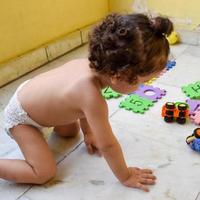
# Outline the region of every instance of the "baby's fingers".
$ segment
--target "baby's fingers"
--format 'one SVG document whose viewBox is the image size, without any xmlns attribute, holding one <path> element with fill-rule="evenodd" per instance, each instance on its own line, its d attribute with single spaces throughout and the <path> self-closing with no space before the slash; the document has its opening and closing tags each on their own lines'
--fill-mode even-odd
<svg viewBox="0 0 200 200">
<path fill-rule="evenodd" d="M 140 183 L 147 185 L 154 185 L 155 184 L 155 180 L 143 178 L 141 178 Z"/>
<path fill-rule="evenodd" d="M 142 169 L 140 170 L 142 173 L 153 174 L 153 171 L 149 169 Z"/>
<path fill-rule="evenodd" d="M 149 192 L 149 189 L 144 185 L 140 183 L 137 183 L 135 187 L 142 190 L 146 192 Z"/>
<path fill-rule="evenodd" d="M 155 180 L 156 178 L 157 177 L 152 174 L 141 174 L 141 178 L 150 179 Z"/>
</svg>

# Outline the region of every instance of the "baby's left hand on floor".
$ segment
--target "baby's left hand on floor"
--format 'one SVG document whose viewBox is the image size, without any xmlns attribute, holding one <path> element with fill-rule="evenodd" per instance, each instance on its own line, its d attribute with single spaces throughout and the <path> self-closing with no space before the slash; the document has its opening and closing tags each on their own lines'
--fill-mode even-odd
<svg viewBox="0 0 200 200">
<path fill-rule="evenodd" d="M 131 187 L 140 189 L 146 192 L 150 191 L 148 190 L 150 189 L 146 186 L 149 185 L 154 185 L 156 182 L 156 178 L 153 174 L 153 171 L 148 169 L 142 169 L 135 167 L 129 167 L 129 172 L 130 174 L 127 180 L 124 181 L 123 184 L 128 187 Z"/>
</svg>

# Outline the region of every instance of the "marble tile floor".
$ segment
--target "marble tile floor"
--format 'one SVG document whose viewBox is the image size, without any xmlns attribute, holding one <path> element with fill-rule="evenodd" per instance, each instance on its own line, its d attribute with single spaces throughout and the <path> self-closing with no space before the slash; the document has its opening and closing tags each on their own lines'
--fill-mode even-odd
<svg viewBox="0 0 200 200">
<path fill-rule="evenodd" d="M 168 124 L 164 122 L 160 115 L 162 105 L 167 101 L 185 101 L 186 97 L 179 87 L 200 80 L 200 48 L 195 46 L 189 46 L 184 44 L 180 44 L 172 47 L 171 51 L 177 62 L 175 67 L 157 79 L 153 84 L 167 91 L 167 95 L 160 100 L 144 114 L 135 114 L 118 107 L 119 103 L 125 96 L 123 96 L 119 99 L 112 99 L 108 101 L 110 120 L 113 130 L 121 145 L 128 165 L 130 166 L 147 167 L 153 169 L 158 179 L 156 185 L 150 187 L 150 193 L 145 193 L 136 189 L 126 188 L 119 183 L 114 176 L 103 158 L 88 155 L 84 145 L 82 136 L 72 139 L 67 140 L 59 137 L 52 134 L 52 129 L 45 129 L 44 132 L 45 137 L 56 158 L 58 170 L 55 178 L 49 182 L 41 186 L 21 184 L 16 184 L 8 181 L 0 180 L 0 200 L 62 200 L 66 199 L 75 200 L 97 200 L 118 199 L 128 200 L 132 199 L 143 200 L 200 200 L 200 154 L 192 151 L 185 143 L 185 139 L 197 126 L 189 122 L 183 126 L 176 123 Z M 25 80 L 29 79 L 39 73 L 59 66 L 73 58 L 87 57 L 87 44 L 28 74 L 0 89 L 0 158 L 23 158 L 23 157 L 16 143 L 6 135 L 3 129 L 2 118 L 2 111 L 11 96 L 19 84 Z"/>
</svg>

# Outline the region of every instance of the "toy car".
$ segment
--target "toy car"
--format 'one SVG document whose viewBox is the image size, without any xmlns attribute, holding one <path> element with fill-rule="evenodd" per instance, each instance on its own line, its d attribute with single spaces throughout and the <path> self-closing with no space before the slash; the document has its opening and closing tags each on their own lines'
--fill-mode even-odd
<svg viewBox="0 0 200 200">
<path fill-rule="evenodd" d="M 164 120 L 169 123 L 174 121 L 175 119 L 177 123 L 182 124 L 186 123 L 186 120 L 189 115 L 189 108 L 188 104 L 180 102 L 175 103 L 173 102 L 167 102 L 162 108 L 162 117 L 164 117 Z"/>
<path fill-rule="evenodd" d="M 186 142 L 190 147 L 191 149 L 197 152 L 200 152 L 200 128 L 196 128 L 193 132 L 194 133 L 186 138 Z"/>
<path fill-rule="evenodd" d="M 194 133 L 186 138 L 186 143 L 189 144 L 195 140 L 196 139 L 200 139 L 200 128 L 196 128 L 193 132 Z"/>
</svg>

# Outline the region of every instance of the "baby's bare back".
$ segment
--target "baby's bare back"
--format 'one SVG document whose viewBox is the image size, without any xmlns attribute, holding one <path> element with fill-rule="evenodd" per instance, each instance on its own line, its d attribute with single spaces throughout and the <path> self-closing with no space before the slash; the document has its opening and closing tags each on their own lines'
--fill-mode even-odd
<svg viewBox="0 0 200 200">
<path fill-rule="evenodd" d="M 18 94 L 19 101 L 21 102 L 22 106 L 26 112 L 30 115 L 30 117 L 41 125 L 46 126 L 55 126 L 62 125 L 74 122 L 79 118 L 84 117 L 83 108 L 82 102 L 85 95 L 87 95 L 87 88 L 92 88 L 97 89 L 92 71 L 89 67 L 89 63 L 87 59 L 79 59 L 67 63 L 62 66 L 39 75 L 29 81 L 22 89 Z M 90 90 L 90 95 L 92 95 L 91 92 Z"/>
</svg>

